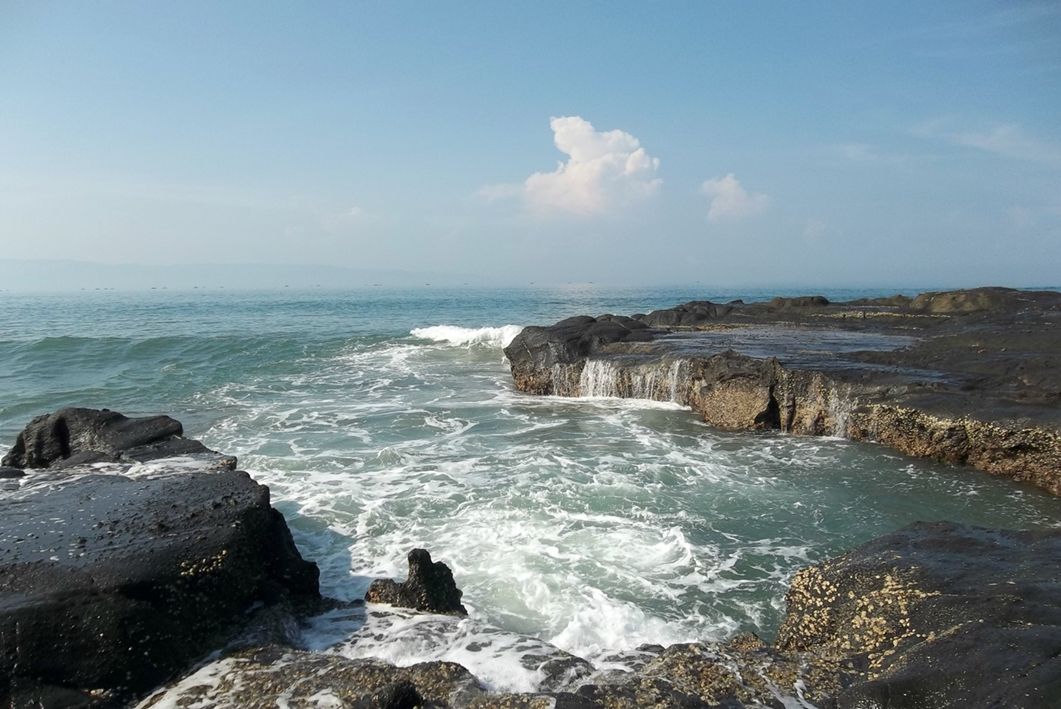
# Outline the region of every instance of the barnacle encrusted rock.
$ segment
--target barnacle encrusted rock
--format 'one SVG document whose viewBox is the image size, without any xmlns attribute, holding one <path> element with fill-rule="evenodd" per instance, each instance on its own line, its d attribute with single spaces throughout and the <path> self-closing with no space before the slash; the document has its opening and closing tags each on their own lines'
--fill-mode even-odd
<svg viewBox="0 0 1061 709">
<path fill-rule="evenodd" d="M 1026 532 L 986 529 L 946 523 L 917 523 L 824 563 L 804 569 L 794 577 L 787 598 L 788 609 L 777 638 L 777 649 L 832 661 L 849 673 L 847 688 L 838 694 L 841 706 L 937 707 L 982 706 L 1050 706 L 1061 678 L 1061 530 Z"/>
</svg>

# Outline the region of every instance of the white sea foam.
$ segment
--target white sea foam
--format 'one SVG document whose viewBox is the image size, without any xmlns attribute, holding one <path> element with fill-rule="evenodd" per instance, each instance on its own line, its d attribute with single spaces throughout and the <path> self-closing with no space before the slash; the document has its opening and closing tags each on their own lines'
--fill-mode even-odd
<svg viewBox="0 0 1061 709">
<path fill-rule="evenodd" d="M 468 328 L 449 325 L 439 325 L 414 329 L 409 333 L 414 337 L 452 345 L 464 346 L 471 345 L 487 345 L 501 348 L 508 346 L 523 328 L 517 325 L 506 325 L 497 327 Z"/>
</svg>

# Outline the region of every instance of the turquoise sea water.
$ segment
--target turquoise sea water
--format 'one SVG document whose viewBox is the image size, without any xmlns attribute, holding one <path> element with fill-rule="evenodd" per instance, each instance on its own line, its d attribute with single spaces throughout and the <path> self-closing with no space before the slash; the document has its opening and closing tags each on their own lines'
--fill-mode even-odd
<svg viewBox="0 0 1061 709">
<path fill-rule="evenodd" d="M 428 632 L 392 627 L 388 645 L 373 643 L 357 625 L 329 625 L 306 642 L 355 655 L 381 654 L 400 662 L 439 657 L 458 659 L 496 686 L 532 687 L 535 679 L 505 663 L 503 650 L 471 656 L 475 638 L 528 635 L 595 661 L 638 644 L 721 638 L 746 629 L 769 636 L 777 626 L 787 580 L 796 569 L 914 521 L 944 519 L 998 526 L 1043 527 L 1061 525 L 1061 500 L 978 473 L 912 460 L 877 446 L 825 439 L 714 431 L 677 406 L 649 402 L 528 397 L 514 392 L 500 346 L 524 324 L 548 323 L 570 315 L 641 312 L 694 299 L 762 298 L 778 293 L 712 292 L 699 289 L 607 289 L 585 286 L 550 290 L 384 290 L 247 293 L 208 291 L 0 296 L 0 438 L 7 445 L 33 415 L 69 405 L 113 408 L 128 414 L 167 413 L 183 420 L 188 434 L 240 459 L 242 467 L 269 485 L 304 554 L 320 563 L 325 593 L 345 599 L 358 598 L 375 575 L 403 575 L 405 552 L 422 545 L 453 567 L 472 619 Z M 826 292 L 833 299 L 882 293 Z"/>
</svg>

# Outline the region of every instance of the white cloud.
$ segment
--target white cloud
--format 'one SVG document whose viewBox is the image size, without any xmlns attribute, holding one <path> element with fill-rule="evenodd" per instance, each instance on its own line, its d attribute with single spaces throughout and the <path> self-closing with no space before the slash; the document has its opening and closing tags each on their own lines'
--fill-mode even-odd
<svg viewBox="0 0 1061 709">
<path fill-rule="evenodd" d="M 1054 164 L 1061 163 L 1061 146 L 1027 136 L 1019 126 L 1010 124 L 996 126 L 988 131 L 965 131 L 952 134 L 949 138 L 959 145 L 977 149 L 1005 157 Z"/>
<path fill-rule="evenodd" d="M 483 186 L 477 193 L 488 202 L 520 195 L 531 212 L 545 215 L 558 213 L 591 216 L 608 213 L 650 197 L 659 191 L 663 181 L 656 176 L 660 160 L 649 155 L 634 136 L 621 130 L 597 131 L 590 122 L 578 116 L 553 117 L 550 121 L 556 146 L 568 159 L 559 163 L 554 171 L 533 173 L 520 185 L 504 184 Z"/>
<path fill-rule="evenodd" d="M 954 129 L 952 120 L 942 118 L 926 122 L 914 129 L 914 135 L 932 139 L 941 139 L 955 145 L 980 151 L 1011 159 L 1042 163 L 1054 167 L 1061 166 L 1061 144 L 1029 135 L 1019 124 L 999 124 L 985 130 Z"/>
<path fill-rule="evenodd" d="M 760 193 L 748 193 L 733 174 L 729 173 L 725 177 L 710 179 L 704 182 L 701 188 L 703 193 L 712 199 L 708 215 L 710 221 L 738 220 L 759 214 L 766 209 L 769 203 L 769 199 L 767 195 Z"/>
</svg>

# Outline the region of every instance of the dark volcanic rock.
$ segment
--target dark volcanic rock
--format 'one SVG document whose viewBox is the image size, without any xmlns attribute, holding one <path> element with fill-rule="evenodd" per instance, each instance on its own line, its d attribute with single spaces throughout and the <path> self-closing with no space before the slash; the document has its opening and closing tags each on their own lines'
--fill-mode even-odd
<svg viewBox="0 0 1061 709">
<path fill-rule="evenodd" d="M 941 292 L 928 292 L 920 294 L 909 303 L 909 310 L 934 314 L 957 314 L 987 311 L 1000 312 L 1014 312 L 1022 310 L 1061 310 L 1061 293 L 1050 291 L 1025 291 L 1009 288 L 986 287 L 973 289 Z"/>
<path fill-rule="evenodd" d="M 281 705 L 295 707 L 330 706 L 371 709 L 404 709 L 408 707 L 436 707 L 463 706 L 485 692 L 477 679 L 464 667 L 452 662 L 426 662 L 401 668 L 373 659 L 350 659 L 330 653 L 299 652 L 274 645 L 235 653 L 214 665 L 216 679 L 199 682 L 189 682 L 185 688 L 155 695 L 144 702 L 144 707 L 152 707 L 164 698 L 181 702 L 180 706 L 239 707 L 274 707 Z"/>
<path fill-rule="evenodd" d="M 0 699 L 18 705 L 61 706 L 57 698 L 92 691 L 86 705 L 107 705 L 148 690 L 231 638 L 246 621 L 246 610 L 265 604 L 311 604 L 319 599 L 317 566 L 300 557 L 282 515 L 269 505 L 269 490 L 240 471 L 218 470 L 205 460 L 200 467 L 187 463 L 137 472 L 126 466 L 104 475 L 91 468 L 75 468 L 68 473 L 33 472 L 0 499 Z M 101 439 L 114 446 L 150 444 L 152 438 L 173 434 L 180 425 L 169 418 L 136 430 L 103 428 Z M 43 435 L 21 439 L 31 444 L 23 450 L 34 463 L 53 458 L 47 445 L 38 450 L 33 441 L 57 442 Z M 85 431 L 73 440 L 101 445 Z"/>
<path fill-rule="evenodd" d="M 409 574 L 406 582 L 397 582 L 391 579 L 376 579 L 371 585 L 366 595 L 366 601 L 376 603 L 385 603 L 432 613 L 460 615 L 467 615 L 467 611 L 461 603 L 462 592 L 457 588 L 452 572 L 444 562 L 432 562 L 429 552 L 423 549 L 414 549 L 408 555 Z"/>
<path fill-rule="evenodd" d="M 1055 707 L 1061 695 L 1061 530 L 1026 532 L 984 529 L 947 523 L 918 523 L 896 533 L 879 538 L 840 557 L 798 572 L 788 594 L 788 609 L 777 640 L 780 650 L 807 652 L 845 664 L 861 674 L 858 681 L 839 693 L 839 707 L 967 707 L 972 706 Z"/>
<path fill-rule="evenodd" d="M 67 467 L 83 464 L 124 460 L 141 462 L 177 456 L 212 455 L 220 459 L 221 467 L 236 468 L 236 458 L 220 455 L 195 440 L 183 438 L 183 428 L 180 422 L 167 416 L 131 418 L 107 409 L 65 408 L 53 413 L 37 417 L 20 433 L 14 445 L 2 461 L 2 465 L 17 468 Z"/>
<path fill-rule="evenodd" d="M 770 306 L 776 308 L 795 308 L 818 307 L 828 306 L 831 302 L 824 297 L 816 294 L 816 296 L 782 297 L 773 298 L 769 303 Z"/>
<path fill-rule="evenodd" d="M 675 326 L 690 327 L 699 325 L 721 318 L 734 310 L 733 304 L 720 305 L 709 301 L 692 301 L 672 308 L 654 311 L 640 318 L 645 323 L 654 327 L 671 327 Z"/>
<path fill-rule="evenodd" d="M 551 377 L 543 376 L 543 372 L 549 372 L 555 365 L 575 362 L 612 344 L 622 342 L 641 342 L 650 340 L 654 334 L 647 324 L 634 318 L 606 315 L 599 318 L 584 316 L 569 318 L 548 327 L 533 326 L 525 328 L 504 350 L 510 364 L 519 389 L 540 394 L 553 394 Z"/>
</svg>

